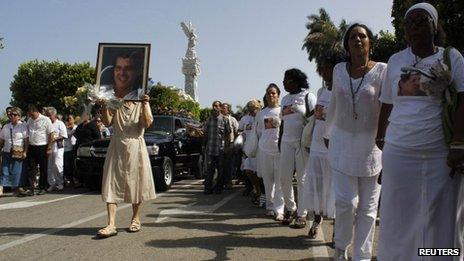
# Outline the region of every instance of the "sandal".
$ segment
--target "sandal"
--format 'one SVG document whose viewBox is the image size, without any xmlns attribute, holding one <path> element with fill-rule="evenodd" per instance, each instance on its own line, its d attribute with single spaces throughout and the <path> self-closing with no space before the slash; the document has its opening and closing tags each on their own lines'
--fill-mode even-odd
<svg viewBox="0 0 464 261">
<path fill-rule="evenodd" d="M 308 237 L 311 239 L 315 239 L 317 238 L 318 230 L 320 223 L 314 222 L 313 223 L 308 233 Z"/>
<path fill-rule="evenodd" d="M 117 235 L 118 232 L 117 231 L 116 227 L 112 226 L 106 226 L 106 227 L 99 230 L 97 234 L 97 237 L 100 238 L 106 238 Z"/>
<path fill-rule="evenodd" d="M 141 228 L 141 225 L 140 221 L 133 219 L 131 222 L 130 227 L 129 225 L 128 231 L 133 233 L 138 232 L 139 232 Z"/>
</svg>

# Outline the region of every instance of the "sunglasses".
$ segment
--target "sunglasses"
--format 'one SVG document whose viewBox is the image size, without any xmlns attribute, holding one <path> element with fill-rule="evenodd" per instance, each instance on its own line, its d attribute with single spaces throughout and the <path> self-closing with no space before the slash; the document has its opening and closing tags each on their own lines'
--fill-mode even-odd
<svg viewBox="0 0 464 261">
<path fill-rule="evenodd" d="M 414 26 L 417 27 L 423 27 L 429 25 L 429 24 L 434 21 L 429 17 L 419 17 L 421 18 L 413 19 L 407 19 L 404 21 L 404 25 L 406 28 L 410 28 Z"/>
<path fill-rule="evenodd" d="M 19 116 L 19 114 L 15 113 L 12 113 L 8 114 L 8 116 Z"/>
</svg>

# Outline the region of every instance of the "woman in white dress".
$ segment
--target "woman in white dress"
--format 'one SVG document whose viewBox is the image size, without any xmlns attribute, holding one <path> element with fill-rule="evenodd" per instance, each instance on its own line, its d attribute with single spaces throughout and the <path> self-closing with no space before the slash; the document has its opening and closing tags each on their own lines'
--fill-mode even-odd
<svg viewBox="0 0 464 261">
<path fill-rule="evenodd" d="M 150 161 L 145 142 L 143 136 L 145 128 L 149 127 L 153 121 L 153 117 L 150 108 L 148 95 L 144 95 L 141 102 L 125 101 L 123 106 L 115 111 L 107 108 L 102 101 L 102 120 L 105 125 L 113 127 L 114 133 L 111 138 L 106 157 L 103 171 L 102 192 L 102 200 L 107 203 L 108 219 L 108 225 L 98 231 L 98 237 L 109 237 L 117 234 L 115 223 L 116 208 L 118 202 L 132 203 L 133 214 L 129 228 L 129 232 L 137 232 L 141 229 L 140 216 L 140 206 L 143 201 L 147 201 L 155 198 L 155 191 Z"/>
<path fill-rule="evenodd" d="M 388 62 L 388 68 L 380 99 L 382 103 L 382 112 L 380 117 L 377 138 L 379 146 L 383 145 L 383 155 L 382 194 L 380 208 L 380 217 L 379 260 L 424 260 L 418 253 L 418 248 L 454 248 L 457 188 L 459 184 L 459 175 L 449 175 L 453 168 L 458 172 L 464 170 L 464 99 L 464 57 L 455 49 L 445 49 L 438 46 L 442 40 L 437 11 L 431 4 L 421 3 L 411 7 L 405 14 L 404 27 L 405 34 L 409 47 L 393 55 Z M 442 88 L 449 85 L 450 79 L 458 95 L 456 117 L 454 121 L 454 135 L 447 141 L 442 123 L 443 100 L 445 99 Z M 430 78 L 425 75 L 436 74 L 444 69 L 449 72 L 451 79 Z M 458 233 L 464 229 L 461 222 L 460 227 L 456 227 Z"/>
<path fill-rule="evenodd" d="M 372 47 L 373 35 L 370 29 L 365 25 L 356 23 L 348 27 L 344 39 L 344 47 L 349 56 L 348 62 L 339 63 L 334 67 L 332 96 L 328 109 L 326 119 L 326 137 L 330 138 L 328 156 L 332 172 L 332 176 L 335 195 L 336 218 L 335 229 L 335 258 L 341 260 L 347 260 L 347 248 L 353 241 L 353 260 L 367 260 L 371 259 L 380 186 L 377 182 L 378 176 L 381 170 L 381 152 L 375 143 L 380 105 L 378 100 L 383 74 L 386 68 L 386 64 L 372 61 L 369 55 Z"/>
<path fill-rule="evenodd" d="M 326 113 L 331 97 L 333 69 L 335 65 L 344 59 L 343 54 L 339 52 L 334 51 L 327 55 L 322 64 L 320 70 L 325 86 L 318 90 L 316 106 L 314 115 L 315 119 L 312 135 L 309 158 L 306 167 L 307 175 L 305 181 L 305 200 L 307 204 L 308 211 L 314 211 L 314 221 L 308 233 L 309 238 L 315 239 L 317 236 L 318 229 L 323 219 L 322 214 L 329 218 L 335 218 L 335 202 L 334 193 L 332 185 L 332 176 L 330 166 L 327 157 L 328 150 L 324 143 L 325 123 Z"/>
</svg>

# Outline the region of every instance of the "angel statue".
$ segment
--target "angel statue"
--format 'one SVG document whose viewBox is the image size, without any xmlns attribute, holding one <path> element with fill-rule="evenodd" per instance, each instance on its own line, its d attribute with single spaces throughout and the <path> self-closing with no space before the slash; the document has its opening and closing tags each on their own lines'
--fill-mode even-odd
<svg viewBox="0 0 464 261">
<path fill-rule="evenodd" d="M 195 46 L 196 44 L 197 36 L 195 33 L 195 29 L 190 21 L 187 25 L 185 22 L 181 22 L 181 26 L 184 32 L 188 39 L 188 48 L 186 53 L 186 57 L 189 58 L 195 58 L 196 56 Z"/>
</svg>

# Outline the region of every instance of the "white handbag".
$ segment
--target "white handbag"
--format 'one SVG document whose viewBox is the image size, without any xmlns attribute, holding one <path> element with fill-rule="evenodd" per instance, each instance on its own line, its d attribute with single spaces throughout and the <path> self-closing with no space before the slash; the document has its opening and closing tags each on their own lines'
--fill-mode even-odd
<svg viewBox="0 0 464 261">
<path fill-rule="evenodd" d="M 301 140 L 301 147 L 307 148 L 311 146 L 313 131 L 314 129 L 315 119 L 314 115 L 309 118 L 309 119 L 303 130 Z"/>
<path fill-rule="evenodd" d="M 249 134 L 249 135 L 246 136 L 245 142 L 243 148 L 243 150 L 247 157 L 251 157 L 252 158 L 256 157 L 258 146 L 258 137 L 256 131 L 256 125 L 254 124 L 252 129 Z"/>
</svg>

